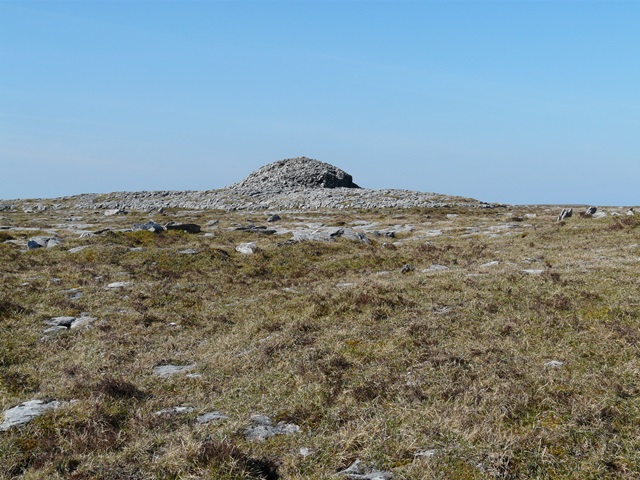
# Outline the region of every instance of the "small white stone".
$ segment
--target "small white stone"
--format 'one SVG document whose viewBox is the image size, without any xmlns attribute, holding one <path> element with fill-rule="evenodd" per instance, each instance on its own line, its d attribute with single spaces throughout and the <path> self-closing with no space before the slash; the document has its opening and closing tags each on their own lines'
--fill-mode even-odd
<svg viewBox="0 0 640 480">
<path fill-rule="evenodd" d="M 556 360 L 552 360 L 545 363 L 544 366 L 548 368 L 559 368 L 563 366 L 564 366 L 564 362 Z"/>
<path fill-rule="evenodd" d="M 244 254 L 253 254 L 257 252 L 259 250 L 257 246 L 254 242 L 251 242 L 247 243 L 240 244 L 234 249 L 238 252 Z"/>
</svg>

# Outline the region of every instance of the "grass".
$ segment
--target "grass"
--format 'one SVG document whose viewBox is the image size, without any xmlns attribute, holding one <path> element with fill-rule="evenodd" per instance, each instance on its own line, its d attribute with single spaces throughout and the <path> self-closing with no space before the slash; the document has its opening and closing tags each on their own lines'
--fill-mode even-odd
<svg viewBox="0 0 640 480">
<path fill-rule="evenodd" d="M 169 211 L 163 219 L 204 224 L 213 219 L 220 220 L 209 236 L 182 233 L 110 232 L 86 238 L 57 226 L 69 217 L 80 217 L 95 230 L 126 227 L 150 219 L 146 213 L 107 217 L 91 211 L 1 212 L 1 223 L 16 228 L 0 231 L 0 379 L 0 408 L 4 410 L 33 398 L 77 401 L 0 435 L 0 478 L 139 479 L 324 479 L 360 458 L 403 479 L 438 478 L 640 478 L 640 379 L 639 222 L 636 217 L 572 218 L 560 225 L 547 207 L 520 207 L 511 209 L 459 209 L 353 212 L 314 212 L 283 214 L 279 226 L 310 222 L 349 226 L 358 220 L 376 221 L 381 232 L 394 225 L 414 225 L 396 238 L 372 237 L 369 246 L 342 239 L 329 243 L 284 244 L 288 236 L 264 236 L 229 229 L 235 224 L 264 224 L 266 216 L 256 212 Z M 301 426 L 301 433 L 256 442 L 245 441 L 243 431 L 254 412 Z M 85 312 L 97 318 L 91 327 L 43 339 L 44 318 Z M 53 231 L 64 240 L 59 247 L 26 251 L 16 243 Z M 152 374 L 154 365 L 195 364 L 196 379 L 180 374 L 164 379 Z M 230 416 L 227 422 L 200 425 L 196 415 L 216 409 Z M 262 250 L 254 255 L 239 254 L 233 247 L 254 240 Z M 180 405 L 193 406 L 191 414 L 155 415 L 156 411 Z M 119 290 L 104 288 L 116 280 L 132 282 Z M 446 272 L 422 272 L 433 264 L 450 267 Z M 419 451 L 437 450 L 432 457 L 415 456 Z M 545 366 L 551 359 L 564 362 L 560 368 Z M 89 247 L 74 254 L 67 249 L 85 244 Z M 70 290 L 79 288 L 83 296 L 72 300 Z M 404 264 L 412 264 L 416 269 L 401 274 Z M 303 446 L 313 452 L 304 458 L 299 451 Z M 440 229 L 443 235 L 429 236 L 424 233 Z"/>
</svg>

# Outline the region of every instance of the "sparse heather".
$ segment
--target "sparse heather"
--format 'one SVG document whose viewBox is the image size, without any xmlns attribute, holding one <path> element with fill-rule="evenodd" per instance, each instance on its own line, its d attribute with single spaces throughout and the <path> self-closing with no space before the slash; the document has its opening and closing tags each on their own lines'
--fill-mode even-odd
<svg viewBox="0 0 640 480">
<path fill-rule="evenodd" d="M 17 208 L 0 212 L 0 311 L 0 411 L 33 399 L 68 401 L 25 424 L 0 433 L 0 477 L 32 479 L 329 479 L 359 458 L 398 479 L 640 478 L 640 299 L 640 220 L 621 209 L 605 209 L 607 217 L 556 220 L 559 209 L 533 206 L 489 209 L 455 208 L 281 212 L 274 229 L 289 229 L 334 226 L 365 234 L 370 243 L 339 237 L 329 242 L 289 242 L 290 234 L 236 230 L 240 225 L 266 225 L 267 212 L 165 209 L 164 214 L 136 212 L 106 217 L 100 210 L 51 209 L 26 213 Z M 254 413 L 300 427 L 298 432 L 251 442 L 244 435 Z M 197 223 L 203 233 L 120 231 L 149 220 Z M 82 317 L 83 312 L 96 320 L 85 327 L 45 335 L 45 320 L 58 316 Z M 59 246 L 26 250 L 27 240 L 38 235 L 58 236 Z M 153 373 L 161 365 L 187 366 L 184 372 L 165 377 Z M 257 254 L 241 254 L 234 247 L 251 241 L 258 246 Z M 202 423 L 200 414 L 220 411 L 227 419 Z M 80 237 L 80 232 L 106 230 L 102 234 Z"/>
</svg>

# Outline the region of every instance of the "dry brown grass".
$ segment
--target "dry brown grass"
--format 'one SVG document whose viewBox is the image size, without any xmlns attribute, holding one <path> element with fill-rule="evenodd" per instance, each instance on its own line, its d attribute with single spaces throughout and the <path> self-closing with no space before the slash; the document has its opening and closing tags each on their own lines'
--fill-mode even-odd
<svg viewBox="0 0 640 480">
<path fill-rule="evenodd" d="M 378 229 L 401 224 L 416 227 L 394 238 L 372 238 L 372 245 L 349 242 L 282 244 L 285 238 L 228 230 L 233 224 L 262 223 L 266 214 L 168 211 L 164 218 L 202 224 L 218 218 L 214 237 L 181 233 L 116 232 L 85 238 L 58 229 L 63 246 L 24 252 L 16 243 L 39 233 L 31 230 L 5 230 L 0 248 L 0 408 L 5 409 L 32 398 L 77 399 L 77 403 L 43 415 L 27 425 L 0 434 L 0 475 L 5 478 L 136 479 L 216 478 L 221 479 L 327 479 L 359 457 L 403 479 L 436 478 L 640 478 L 640 379 L 639 223 L 634 217 L 574 218 L 557 225 L 554 210 L 522 207 L 511 210 L 430 210 L 283 214 L 283 225 L 304 221 L 346 226 L 361 219 L 379 222 Z M 2 224 L 47 231 L 71 215 L 81 217 L 95 229 L 127 226 L 150 219 L 145 213 L 106 218 L 97 212 L 46 211 L 32 214 L 2 212 Z M 253 412 L 301 426 L 301 434 L 273 437 L 261 443 L 246 442 L 242 432 Z M 85 312 L 98 318 L 91 328 L 41 340 L 44 318 Z M 200 378 L 154 376 L 151 368 L 162 363 L 193 364 Z M 216 409 L 231 417 L 227 422 L 199 425 L 196 415 Z M 178 405 L 193 406 L 192 414 L 158 416 L 153 412 Z M 234 245 L 255 240 L 262 250 L 253 256 L 236 253 Z M 105 289 L 107 283 L 130 280 L 123 289 Z M 448 271 L 422 272 L 433 264 L 448 266 Z M 436 449 L 434 457 L 415 457 L 417 451 Z M 561 368 L 544 366 L 550 359 L 565 362 Z M 83 296 L 72 300 L 69 289 L 80 288 Z M 88 248 L 73 254 L 66 249 L 89 244 Z M 302 446 L 313 452 L 305 458 L 298 453 Z M 425 232 L 442 229 L 441 236 L 427 236 Z M 190 255 L 177 253 L 189 247 L 198 251 Z M 416 267 L 402 275 L 404 264 Z M 396 249 L 382 246 L 397 240 Z"/>
</svg>

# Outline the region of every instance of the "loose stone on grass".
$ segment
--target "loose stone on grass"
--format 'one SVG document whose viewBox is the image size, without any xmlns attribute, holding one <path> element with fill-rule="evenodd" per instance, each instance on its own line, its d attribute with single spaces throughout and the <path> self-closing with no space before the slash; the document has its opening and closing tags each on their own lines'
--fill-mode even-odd
<svg viewBox="0 0 640 480">
<path fill-rule="evenodd" d="M 154 415 L 161 416 L 171 416 L 180 414 L 184 414 L 191 413 L 194 409 L 193 407 L 185 406 L 176 406 L 155 412 L 154 411 Z"/>
<path fill-rule="evenodd" d="M 235 250 L 240 253 L 245 254 L 253 254 L 259 251 L 259 249 L 255 243 L 254 242 L 250 242 L 248 243 L 242 243 L 235 247 Z"/>
<path fill-rule="evenodd" d="M 250 424 L 244 431 L 245 438 L 250 441 L 263 441 L 268 438 L 277 435 L 287 435 L 299 432 L 301 428 L 295 424 L 291 423 L 280 422 L 276 425 L 273 424 L 270 418 L 264 415 L 254 414 L 250 420 Z"/>
<path fill-rule="evenodd" d="M 104 288 L 111 289 L 117 289 L 126 287 L 132 284 L 132 282 L 126 281 L 122 281 L 118 282 L 114 282 L 109 284 Z"/>
<path fill-rule="evenodd" d="M 189 371 L 195 368 L 196 364 L 182 365 L 176 365 L 168 364 L 166 365 L 160 365 L 153 367 L 153 373 L 158 376 L 162 378 L 167 378 L 175 374 Z"/>
<path fill-rule="evenodd" d="M 50 318 L 42 322 L 50 326 L 43 331 L 44 335 L 41 340 L 43 340 L 72 329 L 88 328 L 96 319 L 95 317 L 91 317 L 88 313 L 84 312 L 79 317 L 63 316 Z"/>
<path fill-rule="evenodd" d="M 188 223 L 180 224 L 174 222 L 170 222 L 165 225 L 166 230 L 172 230 L 183 231 L 187 233 L 193 234 L 200 233 L 201 229 L 200 225 L 192 223 Z"/>
<path fill-rule="evenodd" d="M 30 400 L 7 410 L 4 413 L 4 420 L 0 426 L 0 431 L 6 431 L 15 426 L 23 425 L 46 412 L 76 401 L 69 402 L 37 400 Z"/>
<path fill-rule="evenodd" d="M 346 469 L 341 471 L 334 475 L 335 477 L 341 476 L 353 479 L 362 480 L 389 480 L 394 478 L 394 475 L 390 472 L 380 471 L 358 459 L 350 466 Z"/>
<path fill-rule="evenodd" d="M 27 243 L 27 249 L 47 248 L 51 248 L 58 245 L 63 241 L 57 237 L 46 237 L 40 236 L 38 237 L 34 237 L 30 239 Z"/>
<path fill-rule="evenodd" d="M 559 368 L 563 366 L 564 366 L 565 362 L 560 361 L 556 360 L 552 360 L 547 362 L 543 365 L 547 368 Z"/>
<path fill-rule="evenodd" d="M 204 424 L 212 422 L 219 422 L 223 421 L 228 420 L 229 417 L 218 411 L 209 412 L 199 415 L 196 419 L 197 424 Z"/>
<path fill-rule="evenodd" d="M 81 251 L 87 248 L 89 248 L 89 245 L 84 245 L 86 246 L 80 246 L 72 248 L 68 250 L 67 249 L 68 253 L 76 253 Z"/>
<path fill-rule="evenodd" d="M 450 270 L 450 268 L 446 266 L 437 264 L 432 265 L 426 269 L 422 270 L 423 273 L 440 272 L 442 272 Z"/>
</svg>

